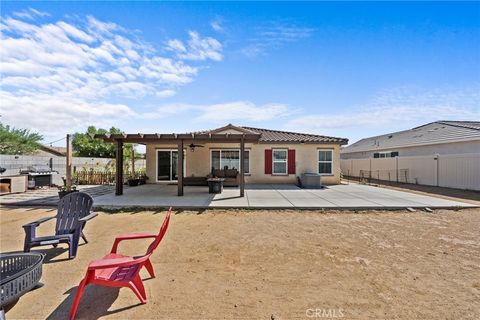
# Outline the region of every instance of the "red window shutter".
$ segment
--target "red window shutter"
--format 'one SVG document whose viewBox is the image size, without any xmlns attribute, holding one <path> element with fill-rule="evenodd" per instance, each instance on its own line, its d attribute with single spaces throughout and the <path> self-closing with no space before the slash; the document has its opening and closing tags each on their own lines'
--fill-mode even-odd
<svg viewBox="0 0 480 320">
<path fill-rule="evenodd" d="M 296 173 L 295 166 L 295 150 L 288 150 L 288 174 L 294 174 Z"/>
<path fill-rule="evenodd" d="M 266 149 L 265 152 L 265 174 L 272 174 L 272 150 L 270 149 Z"/>
</svg>

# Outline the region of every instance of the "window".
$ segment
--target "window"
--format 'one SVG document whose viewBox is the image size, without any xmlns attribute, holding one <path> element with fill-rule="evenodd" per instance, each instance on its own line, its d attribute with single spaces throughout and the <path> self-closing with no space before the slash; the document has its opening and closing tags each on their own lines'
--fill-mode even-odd
<svg viewBox="0 0 480 320">
<path fill-rule="evenodd" d="M 236 150 L 211 150 L 211 165 L 212 169 L 235 169 L 240 170 L 240 152 L 237 148 Z M 244 159 L 244 170 L 245 174 L 250 174 L 249 161 L 249 150 L 245 150 Z"/>
<path fill-rule="evenodd" d="M 332 157 L 332 150 L 319 150 L 318 153 L 318 170 L 319 174 L 332 174 L 332 162 L 333 164 Z"/>
<path fill-rule="evenodd" d="M 273 158 L 272 156 L 273 162 L 273 174 L 287 174 L 287 154 L 288 154 L 287 150 L 283 150 L 276 149 L 278 150 L 273 150 Z"/>
<path fill-rule="evenodd" d="M 374 158 L 389 158 L 398 156 L 398 152 L 396 152 L 384 151 L 386 152 L 382 152 L 374 153 Z"/>
</svg>

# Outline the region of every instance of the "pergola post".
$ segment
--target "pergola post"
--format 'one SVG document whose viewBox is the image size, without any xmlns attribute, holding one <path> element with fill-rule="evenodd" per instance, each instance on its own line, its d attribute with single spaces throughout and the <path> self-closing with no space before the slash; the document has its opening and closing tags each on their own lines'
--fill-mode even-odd
<svg viewBox="0 0 480 320">
<path fill-rule="evenodd" d="M 244 173 L 245 172 L 244 167 L 244 162 L 245 146 L 244 137 L 241 138 L 240 147 L 240 197 L 244 197 L 245 184 L 245 180 Z"/>
<path fill-rule="evenodd" d="M 116 165 L 115 182 L 116 190 L 115 194 L 118 196 L 123 194 L 123 141 L 121 140 L 116 140 Z"/>
<path fill-rule="evenodd" d="M 131 174 L 134 179 L 135 177 L 135 151 L 133 143 L 132 145 L 132 151 L 131 149 L 132 153 L 131 166 Z"/>
<path fill-rule="evenodd" d="M 72 186 L 72 142 L 71 135 L 67 133 L 66 140 L 66 186 L 65 186 L 68 191 L 70 191 Z"/>
<path fill-rule="evenodd" d="M 184 159 L 183 161 L 184 156 L 183 151 L 183 140 L 179 139 L 178 142 L 177 153 L 178 157 L 177 166 L 177 178 L 178 196 L 183 196 L 183 175 L 184 177 L 183 169 L 183 165 Z"/>
</svg>

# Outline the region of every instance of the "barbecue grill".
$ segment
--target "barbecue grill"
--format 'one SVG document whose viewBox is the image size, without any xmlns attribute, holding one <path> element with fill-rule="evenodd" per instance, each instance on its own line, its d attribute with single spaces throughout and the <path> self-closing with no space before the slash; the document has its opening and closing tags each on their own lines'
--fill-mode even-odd
<svg viewBox="0 0 480 320">
<path fill-rule="evenodd" d="M 52 185 L 52 178 L 53 174 L 58 174 L 58 172 L 52 170 L 49 166 L 45 165 L 34 165 L 24 169 L 20 170 L 20 174 L 28 174 L 28 187 L 31 188 L 44 187 L 48 187 Z"/>
</svg>

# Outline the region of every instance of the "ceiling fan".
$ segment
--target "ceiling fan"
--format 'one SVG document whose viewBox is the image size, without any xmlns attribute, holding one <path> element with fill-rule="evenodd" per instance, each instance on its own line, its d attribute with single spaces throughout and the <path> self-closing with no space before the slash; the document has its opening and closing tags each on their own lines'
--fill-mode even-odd
<svg viewBox="0 0 480 320">
<path fill-rule="evenodd" d="M 197 147 L 205 147 L 202 145 L 191 143 L 189 146 L 190 149 L 193 153 L 195 149 Z"/>
</svg>

